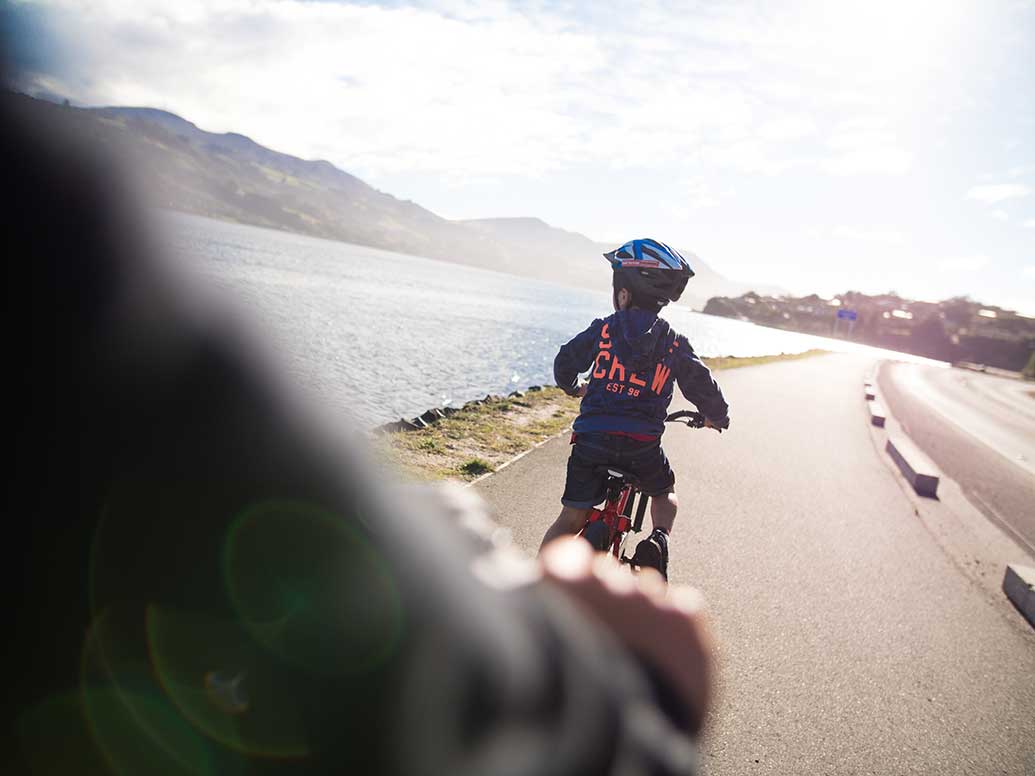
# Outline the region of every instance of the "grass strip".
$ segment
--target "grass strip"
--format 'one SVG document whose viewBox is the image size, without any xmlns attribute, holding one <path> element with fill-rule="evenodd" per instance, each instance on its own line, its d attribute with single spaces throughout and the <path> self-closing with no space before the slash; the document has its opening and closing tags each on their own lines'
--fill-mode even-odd
<svg viewBox="0 0 1035 776">
<path fill-rule="evenodd" d="M 378 454 L 385 462 L 398 468 L 405 476 L 420 480 L 452 479 L 470 481 L 497 468 L 510 459 L 570 427 L 578 414 L 580 400 L 569 397 L 556 387 L 546 387 L 514 397 L 492 397 L 480 404 L 471 404 L 423 429 L 392 432 L 376 438 L 374 442 Z M 803 353 L 740 358 L 730 357 L 703 359 L 709 368 L 716 371 L 812 357 L 827 351 L 811 350 Z"/>
</svg>

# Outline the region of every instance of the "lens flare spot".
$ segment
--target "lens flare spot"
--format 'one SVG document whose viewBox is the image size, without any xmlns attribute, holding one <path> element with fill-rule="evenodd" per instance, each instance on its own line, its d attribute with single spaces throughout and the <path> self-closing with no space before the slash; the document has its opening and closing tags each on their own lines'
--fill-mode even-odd
<svg viewBox="0 0 1035 776">
<path fill-rule="evenodd" d="M 92 623 L 83 653 L 80 690 L 83 708 L 92 737 L 115 774 L 147 773 L 162 776 L 214 774 L 212 746 L 187 723 L 169 701 L 152 673 L 147 651 L 143 612 L 131 607 L 124 610 L 107 609 Z"/>
<path fill-rule="evenodd" d="M 245 674 L 243 672 L 231 677 L 219 671 L 211 671 L 205 674 L 204 681 L 205 690 L 211 703 L 218 709 L 227 714 L 235 715 L 242 714 L 247 711 L 249 706 L 247 696 L 244 687 Z"/>
<path fill-rule="evenodd" d="M 272 652 L 310 672 L 326 676 L 347 676 L 365 673 L 384 663 L 395 651 L 402 627 L 402 612 L 395 580 L 386 562 L 352 521 L 316 506 L 299 502 L 273 501 L 252 506 L 235 521 L 227 539 L 224 556 L 224 570 L 228 594 L 245 628 Z"/>
<path fill-rule="evenodd" d="M 152 605 L 147 610 L 147 628 L 152 664 L 166 694 L 185 719 L 208 738 L 237 753 L 266 758 L 299 758 L 309 754 L 296 687 L 291 675 L 293 669 L 267 650 L 239 623 L 219 620 L 197 613 L 168 610 Z"/>
</svg>

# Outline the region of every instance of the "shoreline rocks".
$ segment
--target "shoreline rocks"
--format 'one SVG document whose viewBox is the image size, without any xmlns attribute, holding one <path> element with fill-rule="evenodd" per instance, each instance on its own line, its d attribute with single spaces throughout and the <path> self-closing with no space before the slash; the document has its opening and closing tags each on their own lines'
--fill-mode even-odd
<svg viewBox="0 0 1035 776">
<path fill-rule="evenodd" d="M 375 436 L 379 436 L 390 433 L 417 431 L 428 427 L 442 419 L 450 416 L 463 409 L 467 409 L 507 398 L 521 398 L 527 393 L 541 391 L 543 386 L 533 385 L 522 391 L 517 389 L 506 396 L 488 394 L 482 399 L 476 399 L 466 402 L 460 407 L 437 407 L 429 409 L 417 416 L 410 419 L 402 418 L 379 425 L 368 431 Z"/>
</svg>

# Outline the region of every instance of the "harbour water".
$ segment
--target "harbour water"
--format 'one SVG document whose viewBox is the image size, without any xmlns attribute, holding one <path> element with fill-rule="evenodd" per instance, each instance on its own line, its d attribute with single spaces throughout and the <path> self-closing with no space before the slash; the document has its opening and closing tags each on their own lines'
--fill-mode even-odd
<svg viewBox="0 0 1035 776">
<path fill-rule="evenodd" d="M 552 382 L 552 362 L 559 346 L 611 309 L 606 266 L 601 259 L 601 291 L 594 292 L 496 272 L 301 235 L 173 213 L 162 213 L 159 221 L 172 258 L 200 281 L 235 300 L 263 339 L 268 340 L 292 377 L 319 400 L 366 426 L 415 415 L 430 407 L 457 405 L 474 398 Z M 860 347 L 850 343 L 779 330 L 698 313 L 672 304 L 663 314 L 702 356 L 746 356 L 802 352 L 811 348 L 844 349 Z"/>
</svg>

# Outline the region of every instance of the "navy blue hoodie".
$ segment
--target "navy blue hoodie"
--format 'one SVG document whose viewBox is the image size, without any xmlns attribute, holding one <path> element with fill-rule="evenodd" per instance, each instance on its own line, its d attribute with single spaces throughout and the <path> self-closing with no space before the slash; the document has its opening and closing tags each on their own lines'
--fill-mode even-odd
<svg viewBox="0 0 1035 776">
<path fill-rule="evenodd" d="M 728 418 L 728 405 L 709 370 L 696 355 L 685 337 L 674 332 L 666 321 L 650 311 L 636 308 L 617 312 L 607 318 L 594 320 L 589 327 L 560 348 L 554 363 L 554 373 L 557 385 L 570 394 L 575 394 L 579 374 L 591 369 L 586 395 L 582 400 L 580 414 L 574 424 L 575 432 L 621 432 L 661 436 L 676 382 L 685 397 L 709 419 L 719 425 L 724 425 Z"/>
</svg>

